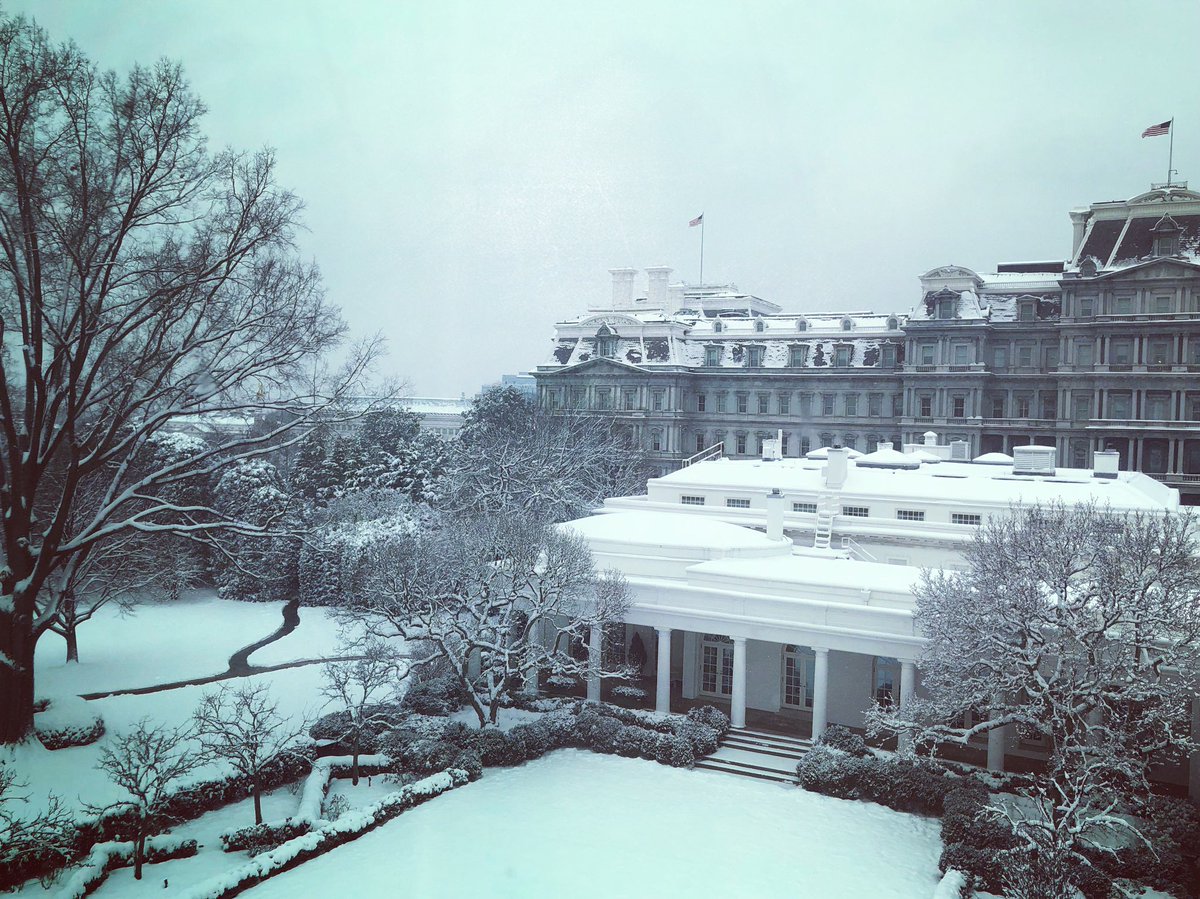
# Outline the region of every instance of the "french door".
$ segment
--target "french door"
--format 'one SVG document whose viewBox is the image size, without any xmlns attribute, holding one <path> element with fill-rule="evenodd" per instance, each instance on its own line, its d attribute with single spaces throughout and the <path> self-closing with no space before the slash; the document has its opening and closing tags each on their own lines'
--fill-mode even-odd
<svg viewBox="0 0 1200 899">
<path fill-rule="evenodd" d="M 719 696 L 728 696 L 732 695 L 734 647 L 731 638 L 717 635 L 705 635 L 702 646 L 701 667 L 701 692 Z"/>
<path fill-rule="evenodd" d="M 795 645 L 786 645 L 784 649 L 783 662 L 782 705 L 793 708 L 811 709 L 813 704 L 815 673 L 815 652 Z"/>
</svg>

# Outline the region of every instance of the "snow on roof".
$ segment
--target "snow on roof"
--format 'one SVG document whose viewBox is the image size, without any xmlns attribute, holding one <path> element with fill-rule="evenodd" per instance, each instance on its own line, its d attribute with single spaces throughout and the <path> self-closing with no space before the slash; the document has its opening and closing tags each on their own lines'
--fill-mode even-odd
<svg viewBox="0 0 1200 899">
<path fill-rule="evenodd" d="M 1011 465 L 1014 461 L 1012 456 L 1001 452 L 989 452 L 976 457 L 971 461 L 974 463 L 992 465 Z"/>
<path fill-rule="evenodd" d="M 831 447 L 825 446 L 817 449 L 813 450 L 806 454 L 806 458 L 810 460 L 826 460 L 828 457 L 828 453 Z M 857 459 L 863 456 L 864 454 L 852 448 L 845 448 L 848 459 Z"/>
<path fill-rule="evenodd" d="M 770 539 L 760 532 L 720 521 L 701 518 L 682 513 L 630 511 L 595 515 L 564 523 L 561 527 L 572 530 L 591 542 L 614 542 L 664 549 L 705 548 L 726 551 L 757 551 L 765 555 L 790 552 L 791 544 Z"/>
<path fill-rule="evenodd" d="M 702 562 L 689 570 L 696 575 L 711 575 L 802 586 L 851 587 L 858 590 L 897 592 L 910 592 L 920 578 L 920 568 L 846 559 L 830 559 L 811 556 L 788 555 L 756 560 L 724 559 Z"/>
<path fill-rule="evenodd" d="M 1013 505 L 1079 504 L 1091 501 L 1120 511 L 1143 510 L 1178 510 L 1179 492 L 1139 472 L 1120 472 L 1116 479 L 1095 478 L 1091 470 L 1058 468 L 1052 476 L 1012 475 L 1011 468 L 950 461 L 913 470 L 860 468 L 853 460 L 848 464 L 846 480 L 839 492 L 843 498 L 893 500 L 999 509 L 1007 509 Z M 648 482 L 649 499 L 658 500 L 664 491 L 716 489 L 768 492 L 776 487 L 786 494 L 815 495 L 825 490 L 824 463 L 803 459 L 787 459 L 771 462 L 724 459 L 697 463 Z"/>
<path fill-rule="evenodd" d="M 892 448 L 883 448 L 857 458 L 856 465 L 860 467 L 898 469 L 915 469 L 921 466 L 921 460 L 914 455 L 900 452 Z"/>
<path fill-rule="evenodd" d="M 416 413 L 424 415 L 444 414 L 461 415 L 471 409 L 471 401 L 465 398 L 404 397 L 397 400 L 396 404 Z"/>
</svg>

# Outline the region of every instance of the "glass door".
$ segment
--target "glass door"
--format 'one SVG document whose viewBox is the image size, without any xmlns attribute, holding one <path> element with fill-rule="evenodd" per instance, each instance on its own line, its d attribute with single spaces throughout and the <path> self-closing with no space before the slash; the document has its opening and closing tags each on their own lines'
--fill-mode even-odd
<svg viewBox="0 0 1200 899">
<path fill-rule="evenodd" d="M 784 706 L 795 708 L 812 709 L 815 674 L 815 652 L 795 645 L 784 646 L 783 667 L 782 702 Z"/>
<path fill-rule="evenodd" d="M 728 696 L 732 695 L 733 673 L 733 654 L 734 650 L 731 638 L 718 635 L 705 635 L 702 646 L 701 667 L 701 692 L 719 696 Z"/>
</svg>

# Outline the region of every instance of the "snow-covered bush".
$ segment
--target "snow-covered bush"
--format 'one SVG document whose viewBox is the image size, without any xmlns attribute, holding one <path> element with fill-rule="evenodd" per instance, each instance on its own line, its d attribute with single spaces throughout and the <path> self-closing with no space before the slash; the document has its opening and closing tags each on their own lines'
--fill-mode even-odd
<svg viewBox="0 0 1200 899">
<path fill-rule="evenodd" d="M 36 735 L 46 749 L 55 750 L 76 746 L 89 745 L 105 734 L 104 722 L 95 705 L 75 696 L 58 696 L 51 700 L 46 710 L 35 714 L 34 727 Z"/>
<path fill-rule="evenodd" d="M 405 716 L 400 706 L 394 703 L 381 703 L 366 708 L 372 721 L 371 725 L 363 730 L 360 740 L 360 750 L 364 753 L 375 753 L 380 751 L 381 737 L 387 730 L 399 726 L 403 721 Z M 347 709 L 322 716 L 309 728 L 309 734 L 313 740 L 334 745 L 339 753 L 344 749 L 349 752 L 339 741 L 350 731 L 352 723 L 350 714 Z M 322 754 L 330 752 L 327 747 Z"/>
<path fill-rule="evenodd" d="M 840 798 L 857 799 L 875 802 L 901 811 L 927 815 L 942 815 L 945 797 L 956 781 L 948 776 L 933 762 L 890 757 L 880 758 L 870 754 L 860 757 L 819 743 L 806 753 L 797 766 L 797 776 L 804 789 Z"/>
<path fill-rule="evenodd" d="M 247 851 L 252 858 L 262 852 L 275 848 L 283 843 L 309 832 L 313 825 L 308 821 L 289 818 L 281 822 L 268 823 L 253 825 L 221 835 L 222 848 L 224 852 Z"/>
<path fill-rule="evenodd" d="M 688 742 L 696 758 L 706 756 L 716 751 L 719 744 L 719 735 L 717 730 L 709 725 L 685 718 L 677 724 L 676 734 Z"/>
<path fill-rule="evenodd" d="M 61 888 L 57 894 L 58 899 L 80 899 L 94 892 L 113 870 L 133 864 L 135 846 L 134 842 L 106 842 L 94 846 L 86 859 Z M 147 839 L 144 855 L 146 863 L 157 863 L 174 859 L 194 856 L 199 849 L 195 839 L 182 839 L 169 835 L 160 835 Z"/>
<path fill-rule="evenodd" d="M 411 682 L 403 700 L 404 708 L 421 715 L 447 716 L 461 709 L 465 702 L 464 692 L 457 677 L 443 666 L 431 665 L 415 669 L 410 676 Z"/>
<path fill-rule="evenodd" d="M 297 540 L 286 535 L 299 529 L 293 518 L 292 502 L 274 465 L 262 459 L 242 460 L 224 471 L 213 488 L 213 504 L 219 513 L 265 531 L 264 536 L 231 532 L 220 537 L 221 550 L 211 556 L 214 578 L 221 597 L 248 601 L 271 601 L 291 598 L 296 588 L 296 570 L 299 545 Z"/>
<path fill-rule="evenodd" d="M 832 749 L 838 750 L 857 757 L 865 757 L 871 754 L 862 736 L 839 724 L 831 724 L 826 729 L 817 742 Z"/>
<path fill-rule="evenodd" d="M 689 709 L 685 717 L 689 720 L 706 725 L 717 731 L 719 737 L 723 737 L 730 731 L 731 723 L 729 716 L 722 711 L 711 705 L 706 705 Z"/>
<path fill-rule="evenodd" d="M 683 737 L 663 734 L 659 736 L 656 757 L 657 761 L 675 767 L 692 767 L 696 761 L 691 745 Z"/>
</svg>

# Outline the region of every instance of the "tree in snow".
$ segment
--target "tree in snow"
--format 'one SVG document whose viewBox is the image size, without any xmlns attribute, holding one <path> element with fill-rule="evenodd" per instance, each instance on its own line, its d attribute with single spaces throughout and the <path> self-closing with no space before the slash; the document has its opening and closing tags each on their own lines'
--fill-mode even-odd
<svg viewBox="0 0 1200 899">
<path fill-rule="evenodd" d="M 410 669 L 394 645 L 377 637 L 368 636 L 360 642 L 346 646 L 340 655 L 355 654 L 354 660 L 327 662 L 323 668 L 324 682 L 322 693 L 345 713 L 346 719 L 340 738 L 349 744 L 352 757 L 352 784 L 357 786 L 359 781 L 359 761 L 363 739 L 378 727 L 394 723 L 395 718 L 383 704 L 398 702 L 401 683 Z"/>
<path fill-rule="evenodd" d="M 46 870 L 68 860 L 73 851 L 76 832 L 72 815 L 57 797 L 51 795 L 43 809 L 30 813 L 28 796 L 21 792 L 25 784 L 19 780 L 9 761 L 0 755 L 0 890 L 17 886 L 19 881 L 28 877 L 30 873 L 12 873 L 22 864 L 36 870 Z"/>
<path fill-rule="evenodd" d="M 249 459 L 240 461 L 222 472 L 213 492 L 213 508 L 231 519 L 247 522 L 260 530 L 259 534 L 244 534 L 234 531 L 212 538 L 212 564 L 215 582 L 222 597 L 251 601 L 287 599 L 295 593 L 295 574 L 301 526 L 294 513 L 292 499 L 286 492 L 274 465 L 263 459 Z M 263 538 L 260 533 L 275 533 L 273 537 Z"/>
<path fill-rule="evenodd" d="M 511 512 L 559 522 L 579 517 L 601 504 L 606 497 L 643 492 L 647 474 L 641 452 L 612 418 L 569 411 L 547 411 L 511 387 L 484 392 L 464 418 L 464 426 L 453 446 L 447 505 L 461 512 L 484 515 Z"/>
<path fill-rule="evenodd" d="M 299 439 L 315 422 L 335 416 L 333 401 L 361 391 L 361 374 L 377 348 L 372 342 L 352 352 L 345 367 L 314 390 L 303 381 L 300 370 L 337 343 L 345 327 L 323 297 L 318 270 L 298 256 L 293 238 L 302 204 L 275 184 L 273 153 L 210 152 L 199 127 L 204 110 L 175 63 L 133 68 L 126 76 L 99 71 L 74 44 L 55 45 L 41 28 L 21 17 L 0 15 L 0 341 L 0 744 L 23 740 L 32 726 L 35 641 L 59 616 L 63 585 L 101 542 L 121 532 L 184 534 L 202 540 L 227 530 L 243 536 L 270 536 L 270 527 L 233 518 L 207 505 L 173 501 L 176 487 L 211 479 L 225 467 Z M 136 469 L 155 436 L 188 419 L 219 424 L 213 444 L 146 472 Z M 276 428 L 250 433 L 237 423 L 278 413 Z M 85 484 L 96 500 L 79 516 L 76 499 Z"/>
<path fill-rule="evenodd" d="M 436 527 L 375 542 L 367 547 L 366 589 L 346 596 L 342 613 L 378 638 L 405 638 L 413 649 L 413 665 L 443 661 L 460 683 L 482 727 L 496 724 L 499 708 L 541 670 L 561 676 L 586 676 L 590 662 L 575 658 L 569 651 L 573 641 L 586 640 L 590 629 L 621 621 L 629 603 L 625 582 L 614 572 L 596 573 L 588 546 L 579 535 L 515 514 L 471 518 L 447 518 Z M 598 670 L 602 677 L 626 677 L 630 673 L 624 667 Z"/>
<path fill-rule="evenodd" d="M 921 667 L 925 695 L 903 708 L 876 708 L 876 727 L 912 734 L 917 744 L 966 744 L 973 737 L 1007 725 L 1046 743 L 1048 769 L 1034 778 L 1028 808 L 1000 810 L 1026 851 L 1013 869 L 1015 878 L 1033 878 L 1052 894 L 1078 875 L 1081 849 L 1105 849 L 1114 829 L 1129 830 L 1129 822 L 1117 813 L 1125 796 L 1147 790 L 1147 768 L 1191 751 L 1190 708 L 1200 675 L 1200 574 L 1194 519 L 1188 515 L 1117 514 L 1094 506 L 1019 509 L 985 523 L 968 553 L 968 571 L 925 571 L 916 595 L 918 625 L 928 641 Z M 1029 889 L 1014 882 L 1012 888 L 1027 896 Z"/>
<path fill-rule="evenodd" d="M 105 742 L 96 766 L 131 797 L 103 810 L 128 810 L 133 812 L 134 879 L 141 880 L 147 837 L 161 830 L 164 824 L 163 813 L 168 799 L 180 780 L 198 768 L 204 761 L 189 744 L 191 734 L 185 729 L 173 729 L 142 719 L 130 729 Z"/>
<path fill-rule="evenodd" d="M 204 694 L 193 715 L 195 734 L 204 750 L 204 758 L 228 762 L 236 772 L 249 780 L 254 803 L 255 824 L 262 824 L 261 783 L 264 771 L 277 764 L 286 757 L 300 753 L 308 723 L 299 719 L 290 719 L 281 715 L 266 683 L 247 683 L 236 687 L 223 685 L 217 691 Z"/>
</svg>

